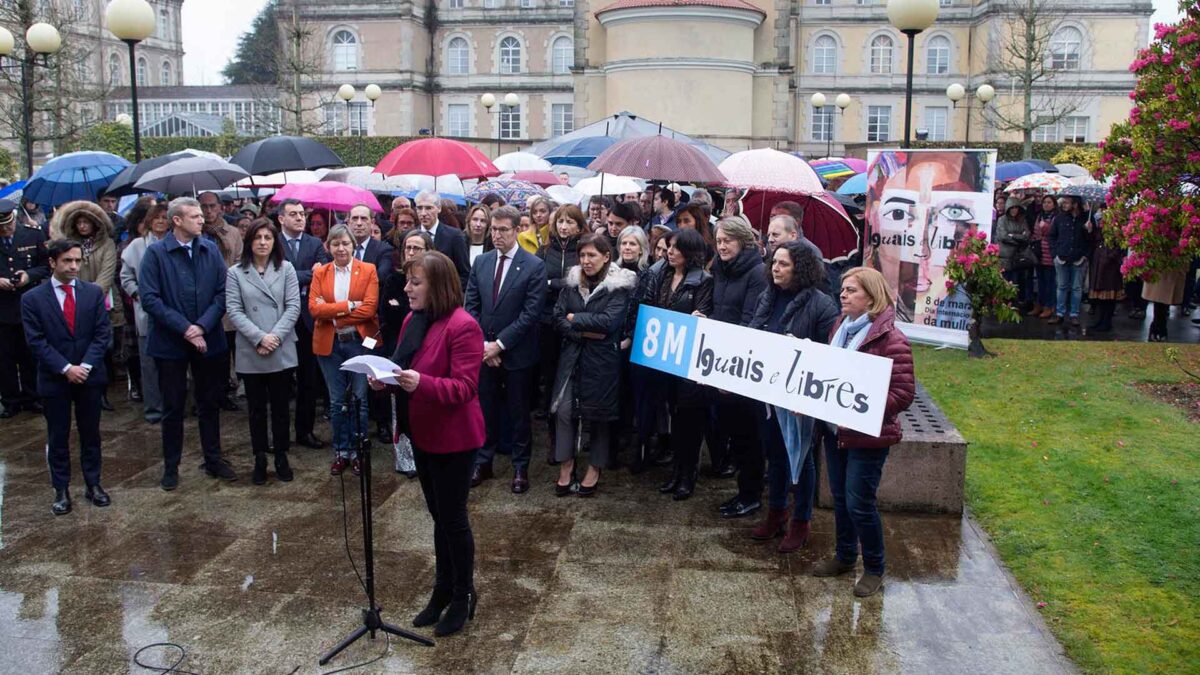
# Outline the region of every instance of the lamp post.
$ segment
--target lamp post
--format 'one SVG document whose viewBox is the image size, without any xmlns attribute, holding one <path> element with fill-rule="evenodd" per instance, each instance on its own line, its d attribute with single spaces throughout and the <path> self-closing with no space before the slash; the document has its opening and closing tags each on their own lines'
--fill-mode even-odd
<svg viewBox="0 0 1200 675">
<path fill-rule="evenodd" d="M 377 84 L 369 84 L 364 89 L 364 94 L 370 103 L 372 110 L 372 121 L 376 102 L 382 96 L 382 90 Z M 358 155 L 360 166 L 364 160 L 363 143 L 360 135 L 358 143 Z M 363 135 L 367 134 L 368 130 L 364 128 Z"/>
<path fill-rule="evenodd" d="M 56 53 L 61 49 L 61 36 L 55 27 L 46 23 L 34 23 L 25 32 L 25 47 L 24 52 L 16 64 L 2 63 L 6 60 L 17 60 L 12 57 L 15 47 L 14 36 L 6 29 L 0 26 L 0 67 L 7 69 L 20 68 L 22 96 L 22 115 L 27 178 L 33 174 L 33 140 L 32 125 L 34 100 L 29 91 L 30 87 L 31 67 L 49 67 L 49 55 Z"/>
<path fill-rule="evenodd" d="M 356 90 L 351 84 L 342 84 L 335 95 L 345 103 L 346 107 L 347 135 L 351 135 L 351 115 L 349 106 L 351 100 L 356 96 Z"/>
<path fill-rule="evenodd" d="M 520 102 L 519 97 L 514 93 L 511 92 L 506 94 L 500 107 L 494 111 L 498 115 L 503 112 L 503 108 L 512 108 L 518 106 Z M 480 97 L 480 103 L 490 115 L 498 102 L 494 94 L 486 93 Z M 500 155 L 501 129 L 502 121 L 498 116 L 496 126 L 497 133 L 496 148 L 496 156 Z"/>
<path fill-rule="evenodd" d="M 904 134 L 904 148 L 909 148 L 911 144 L 911 119 L 915 41 L 915 36 L 929 27 L 937 20 L 939 0 L 888 0 L 887 13 L 890 23 L 908 37 Z"/>
<path fill-rule="evenodd" d="M 995 90 L 991 85 L 983 84 L 978 87 L 975 92 L 975 98 L 980 102 L 979 109 L 981 113 L 987 105 L 995 96 Z M 952 103 L 953 107 L 957 108 L 959 102 L 965 100 L 967 93 L 962 84 L 954 83 L 947 87 L 946 96 Z M 965 145 L 969 146 L 970 132 L 970 113 L 973 107 L 968 102 L 964 106 L 966 112 Z"/>
<path fill-rule="evenodd" d="M 844 114 L 844 110 L 851 104 L 851 97 L 845 93 L 841 93 L 836 97 L 834 101 L 838 114 Z M 817 92 L 812 95 L 811 100 L 814 109 L 822 111 L 827 101 L 823 93 Z M 827 141 L 827 146 L 826 159 L 831 155 L 831 149 L 834 132 L 833 120 L 829 119 L 826 131 Z"/>
<path fill-rule="evenodd" d="M 146 0 L 113 0 L 107 5 L 105 17 L 108 29 L 116 37 L 128 45 L 130 68 L 130 82 L 135 162 L 141 162 L 139 109 L 137 97 L 137 78 L 136 45 L 154 33 L 156 27 L 155 12 Z"/>
</svg>

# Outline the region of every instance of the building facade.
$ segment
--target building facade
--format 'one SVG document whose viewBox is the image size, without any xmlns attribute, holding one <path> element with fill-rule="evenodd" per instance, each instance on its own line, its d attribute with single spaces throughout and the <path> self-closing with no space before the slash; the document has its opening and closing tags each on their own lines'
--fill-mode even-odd
<svg viewBox="0 0 1200 675">
<path fill-rule="evenodd" d="M 224 119 L 232 123 L 234 132 L 241 135 L 262 136 L 278 133 L 280 129 L 280 109 L 271 95 L 275 91 L 247 85 L 222 85 L 218 86 L 159 86 L 139 87 L 139 124 L 144 136 L 215 136 L 221 133 Z M 112 120 L 123 114 L 132 114 L 132 105 L 128 88 L 115 89 L 106 107 L 106 118 Z"/>
</svg>

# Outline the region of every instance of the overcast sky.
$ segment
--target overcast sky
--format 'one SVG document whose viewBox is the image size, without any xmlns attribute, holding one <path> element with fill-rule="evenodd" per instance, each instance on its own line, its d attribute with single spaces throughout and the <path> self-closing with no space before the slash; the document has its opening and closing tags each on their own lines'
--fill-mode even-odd
<svg viewBox="0 0 1200 675">
<path fill-rule="evenodd" d="M 220 72 L 235 51 L 238 39 L 265 4 L 267 0 L 186 0 L 183 5 L 182 17 L 185 55 L 184 59 L 186 83 L 191 85 L 218 84 L 222 82 Z M 1152 22 L 1172 22 L 1178 17 L 1177 0 L 1152 0 L 1156 10 Z"/>
</svg>

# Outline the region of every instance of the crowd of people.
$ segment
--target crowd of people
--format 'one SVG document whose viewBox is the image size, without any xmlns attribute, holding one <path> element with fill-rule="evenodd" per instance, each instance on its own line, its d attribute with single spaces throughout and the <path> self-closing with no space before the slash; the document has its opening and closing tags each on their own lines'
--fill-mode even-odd
<svg viewBox="0 0 1200 675">
<path fill-rule="evenodd" d="M 765 511 L 749 535 L 789 553 L 807 545 L 816 483 L 814 454 L 824 447 L 837 519 L 837 554 L 812 570 L 817 576 L 848 573 L 861 553 L 865 569 L 854 590 L 860 597 L 879 591 L 884 571 L 883 538 L 874 496 L 889 447 L 901 437 L 896 416 L 911 403 L 915 390 L 909 344 L 894 324 L 893 299 L 880 273 L 867 268 L 833 269 L 803 233 L 803 209 L 793 201 L 775 205 L 765 239 L 732 206 L 715 215 L 713 195 L 655 186 L 640 194 L 592 198 L 586 208 L 537 198 L 512 206 L 493 196 L 464 210 L 430 192 L 393 199 L 383 217 L 364 204 L 343 213 L 322 212 L 292 199 L 267 205 L 223 202 L 214 192 L 164 202 L 145 196 L 121 219 L 104 203 L 75 202 L 59 207 L 45 228 L 15 225 L 12 207 L 0 231 L 0 244 L 26 255 L 23 269 L 0 301 L 20 304 L 20 322 L 4 328 L 32 346 L 32 355 L 10 355 L 16 385 L 5 388 L 5 412 L 43 411 L 49 424 L 54 514 L 71 512 L 66 428 L 75 405 L 87 499 L 100 507 L 111 502 L 100 484 L 99 415 L 119 365 L 127 371 L 127 390 L 148 423 L 160 424 L 163 459 L 162 490 L 178 489 L 188 392 L 192 391 L 205 473 L 220 480 L 238 479 L 220 444 L 221 409 L 238 410 L 238 388 L 245 394 L 255 484 L 294 479 L 288 453 L 294 445 L 330 449 L 330 474 L 361 473 L 359 450 L 373 440 L 393 450 L 397 472 L 419 479 L 435 522 L 436 580 L 430 604 L 415 621 L 445 635 L 457 631 L 474 612 L 473 543 L 466 507 L 469 490 L 509 469 L 512 494 L 530 491 L 529 465 L 536 460 L 556 465 L 555 496 L 595 498 L 606 470 L 663 471 L 657 491 L 679 502 L 691 497 L 702 474 L 702 447 L 708 447 L 707 478 L 737 480 L 715 517 L 741 518 Z M 638 310 L 642 304 L 886 356 L 894 361 L 883 432 L 870 438 L 790 411 L 636 366 L 629 361 Z M 341 369 L 344 361 L 368 352 L 389 357 L 400 366 L 388 383 Z M 534 457 L 533 424 L 544 424 L 550 442 L 543 459 Z M 315 434 L 319 399 L 331 424 L 328 442 Z M 39 372 L 38 385 L 26 379 L 27 368 Z"/>
</svg>

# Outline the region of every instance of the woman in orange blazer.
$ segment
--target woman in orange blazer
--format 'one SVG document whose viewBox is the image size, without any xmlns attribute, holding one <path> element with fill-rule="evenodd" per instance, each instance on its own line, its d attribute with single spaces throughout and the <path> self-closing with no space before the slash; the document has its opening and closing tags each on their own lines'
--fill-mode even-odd
<svg viewBox="0 0 1200 675">
<path fill-rule="evenodd" d="M 314 270 L 309 295 L 309 308 L 314 321 L 312 350 L 318 361 L 328 388 L 333 436 L 334 458 L 330 469 L 331 475 L 340 475 L 348 464 L 356 476 L 362 472 L 353 435 L 354 431 L 366 435 L 368 428 L 367 381 L 365 376 L 341 371 L 341 365 L 347 359 L 368 353 L 370 347 L 364 344 L 364 340 L 379 340 L 379 327 L 377 316 L 379 285 L 375 266 L 355 259 L 352 254 L 358 242 L 346 226 L 336 226 L 329 231 L 325 244 L 334 261 Z M 356 403 L 358 426 L 352 430 L 348 398 L 346 392 L 349 385 Z"/>
</svg>

